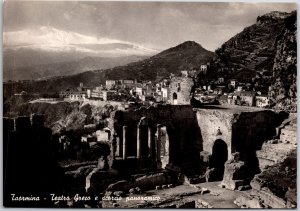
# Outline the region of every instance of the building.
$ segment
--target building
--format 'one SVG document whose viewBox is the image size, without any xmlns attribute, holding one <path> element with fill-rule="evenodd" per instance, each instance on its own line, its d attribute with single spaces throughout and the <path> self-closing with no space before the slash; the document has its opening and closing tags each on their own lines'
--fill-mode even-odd
<svg viewBox="0 0 300 211">
<path fill-rule="evenodd" d="M 117 94 L 117 92 L 115 91 L 108 90 L 106 91 L 102 91 L 102 96 L 104 101 L 109 101 L 114 99 L 114 98 Z"/>
<path fill-rule="evenodd" d="M 240 105 L 251 106 L 255 106 L 255 98 L 256 92 L 250 91 L 243 91 L 239 92 L 235 92 L 234 96 L 236 96 L 237 104 L 238 102 L 239 101 L 240 101 Z"/>
<path fill-rule="evenodd" d="M 237 84 L 238 86 L 238 81 L 236 79 L 232 79 L 231 81 L 230 79 L 230 85 L 234 88 L 236 88 Z"/>
<path fill-rule="evenodd" d="M 76 100 L 74 101 L 79 100 L 77 101 L 84 100 L 87 96 L 87 92 L 83 91 L 74 91 L 68 90 L 70 91 L 63 91 L 59 93 L 60 98 L 62 98 L 68 100 Z"/>
<path fill-rule="evenodd" d="M 97 87 L 94 87 L 96 88 L 91 91 L 91 96 L 90 94 L 91 98 L 96 99 L 103 99 L 103 87 L 101 86 Z"/>
<path fill-rule="evenodd" d="M 225 80 L 224 77 L 220 77 L 219 76 L 218 81 L 219 84 L 224 83 Z"/>
<path fill-rule="evenodd" d="M 190 104 L 191 96 L 191 89 L 193 85 L 193 79 L 189 77 L 173 77 L 171 80 L 169 87 L 169 97 L 168 102 L 173 105 L 181 104 L 182 105 L 186 105 Z"/>
<path fill-rule="evenodd" d="M 109 89 L 113 89 L 115 87 L 116 83 L 116 81 L 114 80 L 106 80 L 106 88 Z"/>
<path fill-rule="evenodd" d="M 207 65 L 201 65 L 200 68 L 200 73 L 205 74 L 207 73 Z"/>
<path fill-rule="evenodd" d="M 216 86 L 213 91 L 214 94 L 223 95 L 225 88 L 225 86 Z"/>
<path fill-rule="evenodd" d="M 256 96 L 256 106 L 261 108 L 268 107 L 270 105 L 270 101 L 268 95 L 260 95 Z"/>
<path fill-rule="evenodd" d="M 59 97 L 65 99 L 78 101 L 76 100 L 83 100 L 88 97 L 88 90 L 91 88 L 87 87 L 84 87 L 82 81 L 79 86 L 75 89 L 71 90 L 72 89 L 67 89 L 66 91 L 62 91 L 59 93 Z"/>
<path fill-rule="evenodd" d="M 144 95 L 145 95 L 145 89 L 142 87 L 136 87 L 135 90 L 136 95 L 140 97 Z"/>
<path fill-rule="evenodd" d="M 244 87 L 240 85 L 238 87 L 237 85 L 236 91 L 242 91 Z"/>
</svg>

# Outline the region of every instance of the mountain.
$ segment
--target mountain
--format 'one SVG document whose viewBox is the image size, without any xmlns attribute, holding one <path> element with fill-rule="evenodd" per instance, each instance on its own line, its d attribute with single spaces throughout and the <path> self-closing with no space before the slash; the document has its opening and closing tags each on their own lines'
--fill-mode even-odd
<svg viewBox="0 0 300 211">
<path fill-rule="evenodd" d="M 28 82 L 29 83 L 13 83 L 13 87 L 11 84 L 6 84 L 4 91 L 6 95 L 12 92 L 15 93 L 23 91 L 45 93 L 53 93 L 58 92 L 67 88 L 77 87 L 81 81 L 87 86 L 98 86 L 104 83 L 106 79 L 127 79 L 150 80 L 160 79 L 164 77 L 168 77 L 170 73 L 178 74 L 182 70 L 195 68 L 199 68 L 201 64 L 205 64 L 209 62 L 213 59 L 214 53 L 207 50 L 197 43 L 192 41 L 187 41 L 175 47 L 166 50 L 156 55 L 144 60 L 113 68 L 104 70 L 99 70 L 89 71 L 73 75 L 57 77 L 45 80 Z M 11 90 L 12 87 L 15 90 Z"/>
<path fill-rule="evenodd" d="M 232 70 L 231 77 L 233 77 L 242 80 L 247 80 L 256 76 L 257 71 L 263 70 L 266 75 L 272 75 L 273 67 L 277 46 L 277 38 L 286 28 L 284 21 L 290 14 L 288 13 L 275 11 L 258 17 L 256 23 L 246 28 L 223 44 L 220 48 L 216 50 L 216 56 L 214 64 L 215 64 L 219 67 L 225 67 Z"/>
<path fill-rule="evenodd" d="M 52 53 L 52 55 L 38 52 L 33 52 L 27 51 L 22 58 L 14 59 L 20 63 L 23 62 L 23 65 L 16 65 L 12 58 L 16 58 L 15 57 L 4 54 L 3 81 L 14 80 L 39 80 L 53 77 L 58 76 L 63 76 L 72 75 L 87 71 L 105 69 L 128 64 L 129 63 L 139 61 L 148 57 L 142 56 L 135 56 L 135 55 L 119 57 L 93 57 L 89 56 L 81 58 L 76 59 L 76 56 L 70 56 L 74 60 L 61 61 L 63 57 L 67 57 L 67 53 Z M 37 64 L 33 61 L 33 57 L 39 58 Z M 52 63 L 44 63 L 46 62 L 50 62 L 52 59 Z"/>
<path fill-rule="evenodd" d="M 106 73 L 106 77 L 110 79 L 119 79 L 126 78 L 130 79 L 149 80 L 154 80 L 163 78 L 168 77 L 170 73 L 177 74 L 184 70 L 199 69 L 201 64 L 206 64 L 213 60 L 214 53 L 207 50 L 197 43 L 193 41 L 187 41 L 175 47 L 173 47 L 142 61 L 129 64 L 125 66 L 119 67 L 114 68 Z"/>
<path fill-rule="evenodd" d="M 3 56 L 4 80 L 33 80 L 45 78 L 79 73 L 90 70 L 111 68 L 117 66 L 124 65 L 131 62 L 138 61 L 158 53 L 158 50 L 147 48 L 138 44 L 124 41 L 81 34 L 69 31 L 65 31 L 50 27 L 39 27 L 41 28 L 27 30 L 3 32 Z M 91 63 L 86 62 L 89 60 Z"/>
<path fill-rule="evenodd" d="M 297 87 L 296 85 L 297 73 L 297 11 L 289 13 L 274 11 L 258 17 L 256 23 L 246 28 L 241 32 L 230 39 L 221 46 L 215 53 L 216 57 L 212 63 L 213 70 L 209 70 L 216 75 L 225 75 L 229 78 L 235 78 L 245 82 L 257 82 L 265 86 L 265 92 L 268 91 L 271 103 L 271 105 L 277 109 L 296 112 L 297 108 Z M 224 73 L 223 69 L 228 71 Z"/>
</svg>

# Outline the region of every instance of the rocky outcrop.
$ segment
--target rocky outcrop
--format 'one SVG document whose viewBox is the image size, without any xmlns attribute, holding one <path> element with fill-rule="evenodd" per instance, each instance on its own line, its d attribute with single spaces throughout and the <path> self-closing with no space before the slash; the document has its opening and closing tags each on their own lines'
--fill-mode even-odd
<svg viewBox="0 0 300 211">
<path fill-rule="evenodd" d="M 266 167 L 261 173 L 256 175 L 250 184 L 252 188 L 252 194 L 257 196 L 266 206 L 274 208 L 280 208 L 295 207 L 297 204 L 295 199 L 296 197 L 296 183 L 297 165 L 296 150 L 293 150 L 291 154 L 290 154 L 281 162 L 269 167 Z"/>
<path fill-rule="evenodd" d="M 84 125 L 91 124 L 95 124 L 103 127 L 105 123 L 105 119 L 110 116 L 110 113 L 115 110 L 116 110 L 117 106 L 110 105 L 109 103 L 102 105 L 103 106 L 91 105 L 83 102 L 59 102 L 51 104 L 44 102 L 37 102 L 33 103 L 29 102 L 24 102 L 20 104 L 13 105 L 13 101 L 10 110 L 6 112 L 4 110 L 4 116 L 18 116 L 29 115 L 33 113 L 43 114 L 45 117 L 45 126 L 51 128 L 53 133 L 62 133 L 65 131 L 83 131 Z"/>
<path fill-rule="evenodd" d="M 273 71 L 273 77 L 277 80 L 272 86 L 272 90 L 270 94 L 272 101 L 276 104 L 276 108 L 284 110 L 296 111 L 297 97 L 297 89 L 296 85 L 297 71 L 297 15 L 295 11 L 290 15 L 284 19 L 284 29 L 281 34 L 277 37 L 276 48 L 276 52 L 274 60 Z"/>
</svg>

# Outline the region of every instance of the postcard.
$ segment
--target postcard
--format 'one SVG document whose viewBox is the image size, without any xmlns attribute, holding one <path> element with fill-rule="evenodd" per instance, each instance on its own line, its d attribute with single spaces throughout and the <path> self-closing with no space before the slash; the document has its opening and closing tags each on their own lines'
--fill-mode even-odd
<svg viewBox="0 0 300 211">
<path fill-rule="evenodd" d="M 251 208 L 297 208 L 297 4 L 273 2 L 243 2 L 95 1 L 3 1 L 3 206 L 22 208 Z"/>
</svg>

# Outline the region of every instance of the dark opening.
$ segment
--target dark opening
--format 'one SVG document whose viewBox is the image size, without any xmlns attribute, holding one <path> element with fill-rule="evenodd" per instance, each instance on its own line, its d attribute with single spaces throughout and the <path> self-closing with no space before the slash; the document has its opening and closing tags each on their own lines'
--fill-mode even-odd
<svg viewBox="0 0 300 211">
<path fill-rule="evenodd" d="M 215 168 L 216 180 L 220 181 L 221 180 L 223 179 L 224 171 L 224 165 L 228 158 L 228 154 L 227 145 L 223 140 L 219 139 L 217 140 L 216 140 L 213 146 L 211 161 L 210 166 L 213 168 Z"/>
<path fill-rule="evenodd" d="M 141 144 L 141 156 L 143 157 L 147 157 L 148 155 L 148 126 L 146 125 L 141 125 L 140 128 Z"/>
<path fill-rule="evenodd" d="M 173 93 L 173 100 L 176 100 L 177 98 L 177 94 L 175 93 Z"/>
</svg>

